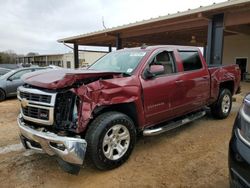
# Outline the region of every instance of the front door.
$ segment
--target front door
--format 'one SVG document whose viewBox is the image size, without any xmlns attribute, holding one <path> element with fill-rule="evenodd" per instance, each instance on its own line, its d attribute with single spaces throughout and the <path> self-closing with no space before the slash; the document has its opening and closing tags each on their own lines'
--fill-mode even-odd
<svg viewBox="0 0 250 188">
<path fill-rule="evenodd" d="M 172 52 L 162 51 L 156 54 L 150 61 L 146 69 L 145 70 L 149 69 L 153 65 L 161 65 L 164 67 L 164 71 L 156 75 L 152 78 L 146 79 L 141 77 L 141 81 L 143 89 L 143 93 L 144 105 L 146 124 L 149 125 L 155 124 L 169 119 L 173 116 L 171 105 L 173 96 L 177 97 L 180 95 L 180 91 L 175 82 L 178 80 L 178 75 L 176 69 L 176 65 L 173 57 Z"/>
</svg>

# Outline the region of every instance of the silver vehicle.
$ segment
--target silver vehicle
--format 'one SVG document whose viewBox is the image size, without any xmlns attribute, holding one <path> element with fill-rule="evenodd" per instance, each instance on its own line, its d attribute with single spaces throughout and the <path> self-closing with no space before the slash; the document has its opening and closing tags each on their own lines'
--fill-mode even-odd
<svg viewBox="0 0 250 188">
<path fill-rule="evenodd" d="M 0 77 L 0 101 L 2 101 L 6 99 L 6 97 L 16 96 L 17 90 L 18 87 L 24 84 L 21 78 L 24 74 L 29 73 L 40 70 L 44 70 L 46 68 L 36 67 L 30 67 L 28 68 L 21 68 L 14 70 L 11 71 L 1 76 Z"/>
<path fill-rule="evenodd" d="M 0 76 L 1 76 L 11 71 L 11 69 L 1 68 L 0 66 Z"/>
</svg>

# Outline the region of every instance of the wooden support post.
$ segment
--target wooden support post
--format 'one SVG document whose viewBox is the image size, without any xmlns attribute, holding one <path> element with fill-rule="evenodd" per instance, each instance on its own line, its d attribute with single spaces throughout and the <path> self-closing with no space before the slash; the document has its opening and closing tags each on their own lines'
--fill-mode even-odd
<svg viewBox="0 0 250 188">
<path fill-rule="evenodd" d="M 78 46 L 77 44 L 74 44 L 74 68 L 79 68 L 79 59 Z"/>
<path fill-rule="evenodd" d="M 224 14 L 213 15 L 212 21 L 211 19 L 208 26 L 207 46 L 206 53 L 206 58 L 207 64 L 222 64 L 223 49 L 224 35 L 224 25 L 223 27 L 224 19 Z"/>
<path fill-rule="evenodd" d="M 109 45 L 108 48 L 109 50 L 107 51 L 112 52 L 112 45 Z"/>
<path fill-rule="evenodd" d="M 117 50 L 122 49 L 122 38 L 121 40 L 119 33 L 116 37 L 116 46 Z"/>
</svg>

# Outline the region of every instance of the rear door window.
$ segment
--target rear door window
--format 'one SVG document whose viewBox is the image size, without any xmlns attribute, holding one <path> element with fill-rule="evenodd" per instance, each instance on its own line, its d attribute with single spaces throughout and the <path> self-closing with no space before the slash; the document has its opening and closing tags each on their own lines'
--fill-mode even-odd
<svg viewBox="0 0 250 188">
<path fill-rule="evenodd" d="M 181 57 L 184 71 L 189 71 L 198 70 L 202 68 L 202 63 L 200 59 L 199 53 L 196 51 L 179 51 L 179 53 Z"/>
</svg>

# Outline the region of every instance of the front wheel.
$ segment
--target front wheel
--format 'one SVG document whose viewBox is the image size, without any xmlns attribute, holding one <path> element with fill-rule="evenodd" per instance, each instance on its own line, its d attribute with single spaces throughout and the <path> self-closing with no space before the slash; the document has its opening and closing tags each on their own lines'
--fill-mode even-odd
<svg viewBox="0 0 250 188">
<path fill-rule="evenodd" d="M 133 122 L 127 115 L 117 112 L 107 112 L 100 115 L 91 123 L 89 128 L 86 134 L 86 140 L 88 145 L 87 148 L 87 153 L 88 157 L 93 164 L 99 169 L 104 170 L 112 169 L 117 167 L 124 163 L 129 157 L 134 147 L 136 140 L 136 130 Z"/>
<path fill-rule="evenodd" d="M 211 112 L 214 117 L 218 119 L 225 119 L 229 114 L 231 110 L 232 104 L 232 95 L 230 91 L 231 90 L 225 89 L 221 89 L 223 90 L 220 90 L 219 96 L 216 102 L 211 107 Z"/>
<path fill-rule="evenodd" d="M 4 91 L 1 89 L 0 90 L 0 102 L 5 100 L 6 96 Z"/>
</svg>

